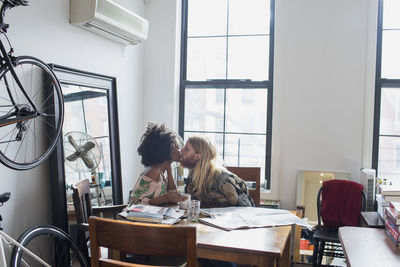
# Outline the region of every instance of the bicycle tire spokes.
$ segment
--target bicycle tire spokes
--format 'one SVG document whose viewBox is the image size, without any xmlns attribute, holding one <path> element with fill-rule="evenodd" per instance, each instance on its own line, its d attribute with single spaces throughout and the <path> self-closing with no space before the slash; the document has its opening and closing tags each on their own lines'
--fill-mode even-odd
<svg viewBox="0 0 400 267">
<path fill-rule="evenodd" d="M 71 257 L 71 251 L 70 244 L 64 240 L 62 240 L 53 236 L 45 235 L 41 235 L 32 240 L 26 247 L 28 249 L 47 263 L 52 266 L 74 266 L 72 261 L 73 261 L 75 257 Z M 43 266 L 27 254 L 21 250 L 21 261 L 20 266 L 28 267 Z M 80 266 L 79 264 L 75 266 Z"/>
<path fill-rule="evenodd" d="M 20 237 L 18 241 L 22 246 L 37 256 L 51 266 L 87 267 L 88 266 L 82 253 L 78 247 L 68 235 L 67 233 L 53 226 L 46 225 L 44 226 L 37 226 L 26 230 Z M 30 256 L 20 248 L 14 247 L 10 259 L 10 267 L 30 266 L 31 267 L 41 266 Z"/>
<path fill-rule="evenodd" d="M 25 95 L 16 83 L 10 70 L 6 68 L 0 70 L 0 117 L 0 155 L 0 161 L 9 167 L 16 169 L 29 169 L 36 166 L 48 157 L 56 142 L 61 130 L 63 117 L 63 101 L 60 86 L 54 75 L 44 63 L 36 59 L 29 57 L 21 57 L 16 60 L 17 63 L 14 69 L 26 93 Z M 7 119 L 10 123 L 4 119 L 5 114 L 10 114 L 14 111 L 15 115 Z"/>
</svg>

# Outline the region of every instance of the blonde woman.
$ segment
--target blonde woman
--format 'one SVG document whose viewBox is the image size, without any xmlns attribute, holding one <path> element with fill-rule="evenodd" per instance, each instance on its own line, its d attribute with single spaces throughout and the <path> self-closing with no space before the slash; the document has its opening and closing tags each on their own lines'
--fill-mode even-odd
<svg viewBox="0 0 400 267">
<path fill-rule="evenodd" d="M 197 199 L 201 201 L 201 207 L 215 207 L 238 206 L 254 206 L 254 202 L 249 195 L 245 182 L 242 179 L 226 170 L 225 168 L 216 164 L 217 152 L 215 147 L 208 138 L 195 136 L 188 139 L 184 147 L 181 151 L 181 165 L 189 169 L 189 174 L 186 185 L 185 191 L 191 194 L 193 199 Z"/>
</svg>

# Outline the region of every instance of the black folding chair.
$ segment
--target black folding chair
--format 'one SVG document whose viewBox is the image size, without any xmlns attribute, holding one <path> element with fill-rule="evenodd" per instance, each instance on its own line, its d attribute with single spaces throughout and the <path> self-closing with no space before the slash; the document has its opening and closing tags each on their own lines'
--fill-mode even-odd
<svg viewBox="0 0 400 267">
<path fill-rule="evenodd" d="M 314 243 L 313 260 L 313 266 L 321 266 L 323 256 L 326 256 L 340 258 L 345 258 L 343 253 L 338 235 L 338 228 L 331 228 L 323 226 L 321 222 L 321 193 L 324 187 L 323 186 L 318 190 L 317 201 L 318 224 L 313 236 Z M 361 200 L 360 211 L 364 211 L 366 203 L 366 194 L 362 190 L 360 196 Z M 354 203 L 346 203 L 350 205 Z M 346 226 L 345 224 L 340 226 Z"/>
</svg>

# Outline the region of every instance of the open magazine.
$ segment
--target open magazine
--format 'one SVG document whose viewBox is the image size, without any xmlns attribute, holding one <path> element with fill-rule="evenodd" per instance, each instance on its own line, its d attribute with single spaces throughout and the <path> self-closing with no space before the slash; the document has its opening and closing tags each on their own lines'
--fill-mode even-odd
<svg viewBox="0 0 400 267">
<path fill-rule="evenodd" d="M 211 218 L 199 218 L 200 222 L 229 231 L 231 230 L 249 228 L 270 227 L 296 224 L 311 229 L 310 225 L 289 211 L 285 210 L 250 207 L 229 207 L 225 208 L 220 208 L 202 209 L 201 213 Z"/>
<path fill-rule="evenodd" d="M 124 218 L 128 220 L 140 222 L 156 223 L 165 224 L 173 224 L 179 221 L 184 214 L 184 210 L 180 210 L 176 207 L 163 207 L 148 205 L 135 204 L 128 207 L 125 211 L 120 213 L 119 215 Z"/>
</svg>

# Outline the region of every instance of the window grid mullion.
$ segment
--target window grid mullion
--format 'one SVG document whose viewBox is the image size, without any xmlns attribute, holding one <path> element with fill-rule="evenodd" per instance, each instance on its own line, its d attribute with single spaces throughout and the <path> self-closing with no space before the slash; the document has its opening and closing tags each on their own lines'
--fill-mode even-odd
<svg viewBox="0 0 400 267">
<path fill-rule="evenodd" d="M 250 135 L 258 135 L 260 136 L 267 135 L 267 133 L 247 132 L 240 132 L 222 131 L 216 131 L 198 130 L 185 130 L 185 132 L 195 133 L 199 133 L 222 134 L 226 133 L 227 134 L 233 134 Z"/>
<path fill-rule="evenodd" d="M 379 134 L 379 137 L 392 137 L 396 138 L 400 137 L 400 135 L 396 135 L 386 134 Z"/>
<path fill-rule="evenodd" d="M 236 81 L 228 80 L 224 81 L 218 80 L 220 81 L 183 81 L 185 88 L 238 88 L 242 89 L 251 88 L 265 88 L 269 89 L 271 87 L 271 83 L 268 81 Z"/>
<path fill-rule="evenodd" d="M 186 37 L 189 39 L 196 39 L 209 38 L 213 38 L 230 37 L 268 37 L 271 35 L 268 33 L 264 34 L 232 34 L 218 35 L 214 35 L 190 36 Z"/>
<path fill-rule="evenodd" d="M 228 58 L 229 40 L 228 36 L 229 30 L 229 0 L 227 2 L 227 9 L 226 28 L 226 42 L 225 61 L 225 78 L 227 81 L 228 77 Z M 223 114 L 223 133 L 222 137 L 223 141 L 223 150 L 222 154 L 223 156 L 223 160 L 225 160 L 225 150 L 226 132 L 225 134 L 226 128 L 226 87 L 223 88 L 224 92 L 224 107 Z"/>
</svg>

